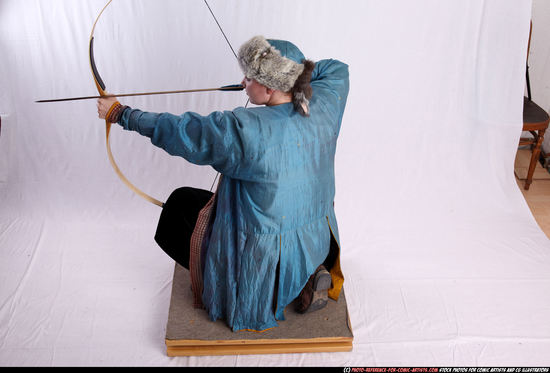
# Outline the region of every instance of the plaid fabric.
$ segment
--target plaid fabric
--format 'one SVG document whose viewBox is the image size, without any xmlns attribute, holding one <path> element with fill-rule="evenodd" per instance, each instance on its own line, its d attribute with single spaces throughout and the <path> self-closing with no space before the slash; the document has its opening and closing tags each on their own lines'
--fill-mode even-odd
<svg viewBox="0 0 550 373">
<path fill-rule="evenodd" d="M 193 295 L 193 308 L 204 308 L 202 301 L 203 282 L 203 278 L 201 258 L 201 253 L 202 243 L 210 221 L 210 219 L 216 196 L 215 192 L 204 207 L 200 210 L 195 227 L 191 236 L 190 245 L 189 267 L 191 279 L 191 284 Z"/>
</svg>

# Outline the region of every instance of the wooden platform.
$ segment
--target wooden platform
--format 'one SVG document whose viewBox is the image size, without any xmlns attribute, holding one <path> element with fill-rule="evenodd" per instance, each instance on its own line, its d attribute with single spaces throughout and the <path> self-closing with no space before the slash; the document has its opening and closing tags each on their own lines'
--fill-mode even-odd
<svg viewBox="0 0 550 373">
<path fill-rule="evenodd" d="M 349 322 L 347 307 L 343 289 L 338 302 L 329 299 L 329 303 L 324 309 L 308 314 L 302 315 L 295 312 L 290 304 L 285 310 L 285 321 L 280 321 L 278 327 L 262 332 L 255 332 L 245 331 L 233 332 L 222 319 L 215 322 L 210 321 L 205 310 L 193 308 L 189 275 L 187 270 L 176 264 L 166 332 L 167 356 L 231 355 L 248 354 L 268 354 L 316 352 L 331 352 L 352 351 L 353 336 Z"/>
</svg>

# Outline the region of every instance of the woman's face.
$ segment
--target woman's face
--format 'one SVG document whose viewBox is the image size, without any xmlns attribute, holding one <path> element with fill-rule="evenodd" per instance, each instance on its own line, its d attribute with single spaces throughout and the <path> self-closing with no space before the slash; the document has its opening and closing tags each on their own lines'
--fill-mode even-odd
<svg viewBox="0 0 550 373">
<path fill-rule="evenodd" d="M 241 83 L 245 88 L 246 92 L 249 97 L 251 103 L 258 105 L 264 105 L 268 103 L 271 97 L 271 90 L 263 85 L 257 82 L 256 80 L 245 77 Z"/>
</svg>

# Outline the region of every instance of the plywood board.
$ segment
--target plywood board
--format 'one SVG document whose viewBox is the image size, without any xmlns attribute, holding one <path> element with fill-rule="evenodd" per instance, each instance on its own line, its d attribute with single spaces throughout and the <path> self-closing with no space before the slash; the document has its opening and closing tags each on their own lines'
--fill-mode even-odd
<svg viewBox="0 0 550 373">
<path fill-rule="evenodd" d="M 314 352 L 348 351 L 352 349 L 353 336 L 349 321 L 344 291 L 343 289 L 338 301 L 329 300 L 328 305 L 324 309 L 307 314 L 299 314 L 294 311 L 292 303 L 285 310 L 285 321 L 279 321 L 278 327 L 261 332 L 243 331 L 233 332 L 223 320 L 211 322 L 205 310 L 193 308 L 192 304 L 191 287 L 188 271 L 176 264 L 166 334 L 167 356 L 233 355 L 238 354 L 268 354 Z"/>
</svg>

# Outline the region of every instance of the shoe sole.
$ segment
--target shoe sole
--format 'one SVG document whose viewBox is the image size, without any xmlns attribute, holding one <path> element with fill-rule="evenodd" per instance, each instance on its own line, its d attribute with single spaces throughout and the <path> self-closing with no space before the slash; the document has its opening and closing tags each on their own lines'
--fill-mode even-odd
<svg viewBox="0 0 550 373">
<path fill-rule="evenodd" d="M 320 270 L 322 271 L 317 272 L 314 279 L 313 289 L 314 291 L 312 301 L 309 307 L 305 313 L 313 312 L 319 310 L 323 308 L 327 305 L 328 301 L 328 296 L 327 291 L 330 287 L 332 281 L 329 272 L 325 270 Z"/>
<path fill-rule="evenodd" d="M 313 290 L 316 291 L 328 290 L 330 288 L 332 281 L 330 273 L 326 270 L 324 269 L 319 271 L 318 271 L 315 276 L 313 287 Z"/>
</svg>

